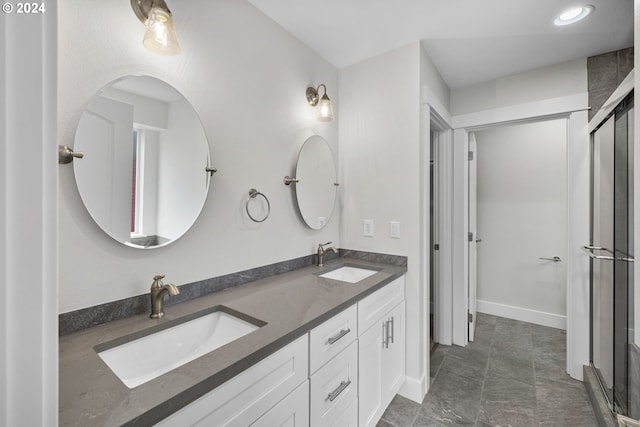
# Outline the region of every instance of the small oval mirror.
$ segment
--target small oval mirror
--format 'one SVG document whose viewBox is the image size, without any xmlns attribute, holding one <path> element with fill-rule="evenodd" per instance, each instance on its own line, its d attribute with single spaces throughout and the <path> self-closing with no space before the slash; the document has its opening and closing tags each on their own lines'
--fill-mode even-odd
<svg viewBox="0 0 640 427">
<path fill-rule="evenodd" d="M 109 83 L 90 100 L 81 116 L 75 136 L 74 150 L 84 152 L 84 157 L 73 162 L 77 186 L 83 203 L 98 226 L 115 240 L 132 247 L 141 248 L 154 248 L 164 246 L 178 239 L 192 226 L 202 210 L 207 196 L 210 178 L 209 147 L 204 129 L 198 116 L 189 102 L 172 86 L 156 78 L 145 76 L 128 76 Z"/>
<path fill-rule="evenodd" d="M 295 178 L 299 181 L 295 184 L 296 197 L 301 215 L 306 224 L 313 229 L 321 229 L 328 223 L 333 213 L 337 191 L 336 168 L 331 150 L 327 142 L 321 136 L 313 135 L 306 140 L 301 149 L 297 161 Z"/>
</svg>

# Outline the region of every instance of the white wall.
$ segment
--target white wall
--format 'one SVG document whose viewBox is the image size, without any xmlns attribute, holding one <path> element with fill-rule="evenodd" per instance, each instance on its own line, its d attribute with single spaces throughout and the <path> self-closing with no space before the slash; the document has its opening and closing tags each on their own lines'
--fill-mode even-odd
<svg viewBox="0 0 640 427">
<path fill-rule="evenodd" d="M 500 78 L 479 84 L 451 90 L 450 110 L 451 114 L 456 115 L 493 109 L 586 92 L 587 88 L 587 79 L 586 58 L 558 65 Z"/>
<path fill-rule="evenodd" d="M 428 195 L 428 184 L 421 173 L 425 155 L 429 156 L 428 129 L 421 121 L 421 82 L 437 86 L 435 69 L 422 71 L 423 60 L 421 46 L 417 42 L 340 70 L 340 150 L 341 180 L 344 184 L 342 236 L 343 246 L 358 250 L 396 254 L 408 256 L 408 272 L 406 278 L 407 306 L 407 351 L 406 362 L 408 381 L 412 385 L 410 390 L 403 389 L 402 393 L 415 400 L 421 400 L 426 389 L 425 380 L 428 376 L 425 365 L 427 348 L 426 335 L 427 283 L 422 279 L 429 270 L 421 250 L 421 236 L 428 236 L 428 211 L 424 212 L 424 194 Z M 401 225 L 401 239 L 390 239 L 389 232 L 389 221 L 399 221 Z M 373 237 L 363 237 L 363 219 L 373 219 L 375 232 Z M 447 86 L 443 83 L 433 91 L 448 98 Z M 420 134 L 426 131 L 426 140 Z"/>
<path fill-rule="evenodd" d="M 478 237 L 482 238 L 482 243 L 478 245 L 478 285 L 477 290 L 478 310 L 493 314 L 546 325 L 564 328 L 566 312 L 566 224 L 567 206 L 566 119 L 494 128 L 476 132 L 477 148 L 477 200 Z M 542 261 L 537 258 L 559 256 L 563 262 Z"/>
<path fill-rule="evenodd" d="M 141 44 L 144 27 L 136 18 L 128 2 L 66 0 L 59 4 L 59 44 L 64 49 L 59 63 L 59 142 L 73 146 L 74 132 L 85 103 L 105 84 L 124 75 L 139 74 L 151 75 L 170 83 L 191 102 L 201 119 L 209 139 L 213 164 L 219 171 L 212 180 L 208 198 L 200 217 L 192 229 L 178 241 L 164 248 L 145 250 L 128 248 L 107 237 L 93 222 L 83 206 L 76 188 L 72 167 L 59 167 L 60 290 L 59 309 L 61 313 L 148 292 L 153 274 L 164 273 L 167 281 L 178 285 L 249 268 L 312 254 L 320 242 L 331 241 L 344 248 L 339 238 L 340 210 L 336 210 L 330 224 L 321 231 L 313 231 L 303 225 L 293 201 L 291 188 L 283 185 L 282 178 L 293 171 L 298 151 L 307 137 L 317 133 L 328 141 L 337 158 L 338 121 L 322 123 L 315 121 L 315 110 L 306 103 L 305 90 L 308 85 L 326 84 L 334 106 L 334 115 L 339 116 L 337 70 L 248 3 L 233 0 L 173 2 L 171 7 L 182 51 L 177 57 L 165 57 L 148 52 Z M 269 197 L 272 209 L 270 218 L 259 226 L 251 222 L 243 211 L 249 188 L 256 188 Z"/>
<path fill-rule="evenodd" d="M 449 88 L 437 69 L 421 45 L 420 48 L 420 80 L 422 91 L 428 93 L 423 93 L 423 99 L 426 97 L 429 102 L 434 103 L 438 103 L 445 111 L 440 110 L 439 113 L 446 115 L 450 112 L 450 102 L 451 94 Z"/>
<path fill-rule="evenodd" d="M 0 306 L 0 426 L 56 426 L 58 410 L 57 257 L 57 143 L 56 139 L 57 53 L 57 2 L 46 2 L 46 13 L 39 15 L 20 15 L 4 13 L 0 15 L 0 100 L 0 153 L 1 157 L 0 176 L 0 276 L 3 291 Z"/>
<path fill-rule="evenodd" d="M 184 231 L 184 224 L 191 224 L 196 220 L 198 211 L 194 212 L 193 206 L 202 206 L 202 196 L 207 186 L 207 174 L 203 172 L 207 166 L 208 158 L 205 144 L 201 144 L 206 138 L 197 117 L 193 115 L 192 110 L 187 101 L 181 100 L 168 104 L 168 125 L 166 130 L 160 131 L 159 136 L 158 203 L 158 222 L 157 234 L 170 239 L 174 239 L 180 236 Z"/>
</svg>

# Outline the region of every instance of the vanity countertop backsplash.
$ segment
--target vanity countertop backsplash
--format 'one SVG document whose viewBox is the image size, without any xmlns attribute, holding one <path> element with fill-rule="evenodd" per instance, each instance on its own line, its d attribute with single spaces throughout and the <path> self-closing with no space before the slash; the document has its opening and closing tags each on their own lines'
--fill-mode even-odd
<svg viewBox="0 0 640 427">
<path fill-rule="evenodd" d="M 364 297 L 406 273 L 406 265 L 392 265 L 358 259 L 340 258 L 327 262 L 323 268 L 312 266 L 258 280 L 178 304 L 165 307 L 165 317 L 151 320 L 148 313 L 113 321 L 60 337 L 60 393 L 59 426 L 102 425 L 106 426 L 135 425 L 152 425 L 250 367 Z M 97 354 L 95 346 L 217 305 L 221 305 L 265 322 L 264 326 L 234 341 L 143 384 L 131 389 L 125 386 Z M 344 265 L 373 269 L 376 273 L 356 283 L 348 283 L 319 277 L 319 275 Z"/>
</svg>

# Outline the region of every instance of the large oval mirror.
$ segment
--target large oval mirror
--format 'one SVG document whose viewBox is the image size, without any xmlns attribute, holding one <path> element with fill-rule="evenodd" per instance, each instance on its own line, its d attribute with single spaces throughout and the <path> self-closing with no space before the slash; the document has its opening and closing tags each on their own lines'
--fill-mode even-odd
<svg viewBox="0 0 640 427">
<path fill-rule="evenodd" d="M 75 136 L 74 151 L 84 152 L 84 158 L 73 161 L 77 186 L 83 202 L 93 219 L 109 236 L 126 245 L 138 248 L 154 248 L 164 246 L 181 237 L 195 222 L 206 200 L 210 178 L 209 147 L 204 129 L 198 116 L 189 102 L 172 86 L 156 78 L 145 76 L 128 76 L 112 82 L 104 87 L 90 100 L 81 116 Z"/>
<path fill-rule="evenodd" d="M 296 177 L 297 181 L 295 189 L 299 209 L 303 219 L 308 226 L 313 229 L 321 229 L 327 224 L 333 213 L 337 191 L 336 168 L 331 150 L 327 142 L 321 136 L 313 135 L 306 140 L 301 149 L 298 158 L 296 168 Z"/>
</svg>

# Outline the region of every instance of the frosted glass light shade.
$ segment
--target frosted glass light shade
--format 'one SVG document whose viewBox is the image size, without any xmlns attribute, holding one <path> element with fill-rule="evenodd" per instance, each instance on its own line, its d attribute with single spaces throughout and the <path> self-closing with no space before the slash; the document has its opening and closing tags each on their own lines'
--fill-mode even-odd
<svg viewBox="0 0 640 427">
<path fill-rule="evenodd" d="M 321 99 L 319 103 L 317 116 L 317 120 L 326 122 L 333 121 L 334 118 L 333 111 L 331 102 L 326 93 Z"/>
<path fill-rule="evenodd" d="M 164 55 L 177 55 L 180 51 L 180 47 L 178 43 L 177 37 L 171 14 L 167 11 L 159 7 L 153 7 L 150 11 L 147 19 L 146 28 L 143 40 L 143 45 L 152 52 Z"/>
</svg>

